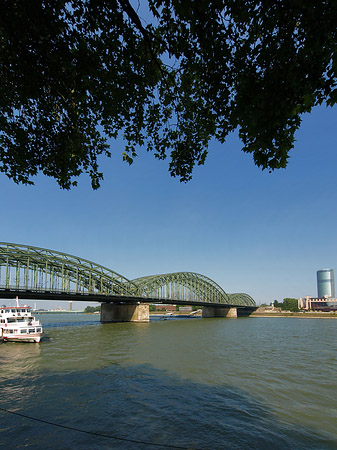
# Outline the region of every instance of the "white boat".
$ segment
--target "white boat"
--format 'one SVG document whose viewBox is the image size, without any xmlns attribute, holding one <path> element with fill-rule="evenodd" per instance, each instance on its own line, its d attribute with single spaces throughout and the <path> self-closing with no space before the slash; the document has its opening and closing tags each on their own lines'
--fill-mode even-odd
<svg viewBox="0 0 337 450">
<path fill-rule="evenodd" d="M 16 306 L 12 306 L 8 307 L 4 306 L 0 307 L 0 335 L 6 343 L 6 341 L 27 342 L 40 342 L 43 335 L 43 331 L 41 323 L 32 316 L 30 306 L 19 306 L 17 298 L 16 300 Z"/>
</svg>

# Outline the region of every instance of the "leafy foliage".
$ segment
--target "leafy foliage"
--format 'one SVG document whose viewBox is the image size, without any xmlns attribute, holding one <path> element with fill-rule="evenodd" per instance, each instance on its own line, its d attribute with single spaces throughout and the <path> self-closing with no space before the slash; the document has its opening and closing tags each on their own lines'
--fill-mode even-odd
<svg viewBox="0 0 337 450">
<path fill-rule="evenodd" d="M 89 306 L 88 306 L 84 309 L 84 313 L 89 313 L 100 312 L 101 310 L 101 305 L 99 305 L 95 307 Z"/>
<path fill-rule="evenodd" d="M 131 164 L 140 146 L 144 146 L 161 160 L 170 155 L 169 171 L 183 181 L 190 180 L 194 164 L 204 164 L 210 139 L 214 137 L 223 143 L 229 134 L 237 129 L 245 152 L 252 153 L 255 163 L 263 169 L 271 170 L 286 166 L 289 153 L 294 143 L 294 134 L 301 122 L 301 115 L 324 101 L 331 106 L 337 102 L 336 76 L 337 60 L 336 36 L 337 4 L 334 0 L 286 0 L 282 1 L 232 0 L 197 1 L 193 0 L 148 0 L 147 11 L 137 12 L 127 0 L 0 0 L 0 170 L 17 183 L 32 183 L 32 177 L 40 171 L 55 178 L 62 188 L 69 189 L 83 171 L 90 175 L 93 189 L 98 188 L 103 177 L 99 171 L 97 159 L 100 155 L 111 156 L 107 139 L 125 138 L 123 159 Z"/>
<path fill-rule="evenodd" d="M 273 301 L 275 307 L 278 307 L 284 310 L 295 312 L 299 311 L 298 304 L 298 300 L 295 298 L 285 298 L 284 297 L 283 302 L 279 302 L 276 300 Z"/>
<path fill-rule="evenodd" d="M 299 311 L 298 304 L 298 300 L 294 298 L 284 298 L 283 300 L 283 304 L 282 309 L 292 311 L 294 312 Z"/>
</svg>

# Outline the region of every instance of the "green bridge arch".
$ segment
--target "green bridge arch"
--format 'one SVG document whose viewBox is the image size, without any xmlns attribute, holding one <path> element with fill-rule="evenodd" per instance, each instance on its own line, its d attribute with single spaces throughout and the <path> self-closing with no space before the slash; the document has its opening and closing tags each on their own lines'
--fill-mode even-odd
<svg viewBox="0 0 337 450">
<path fill-rule="evenodd" d="M 206 276 L 191 272 L 180 272 L 148 276 L 131 280 L 112 270 L 88 260 L 64 253 L 43 248 L 26 245 L 1 242 L 0 247 L 0 298 L 2 293 L 11 293 L 30 292 L 38 294 L 48 293 L 80 296 L 79 300 L 86 300 L 81 296 L 86 296 L 102 302 L 110 302 L 128 300 L 168 302 L 240 306 L 256 306 L 255 301 L 247 294 L 228 294 L 215 282 Z"/>
</svg>

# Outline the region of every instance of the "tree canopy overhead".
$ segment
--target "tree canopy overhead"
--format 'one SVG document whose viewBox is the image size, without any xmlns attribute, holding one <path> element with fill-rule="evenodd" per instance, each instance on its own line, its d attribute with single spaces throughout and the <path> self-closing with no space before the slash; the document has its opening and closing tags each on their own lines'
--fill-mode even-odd
<svg viewBox="0 0 337 450">
<path fill-rule="evenodd" d="M 98 154 L 111 155 L 107 141 L 123 136 L 125 144 L 123 158 L 130 163 L 142 145 L 160 159 L 169 158 L 169 172 L 183 181 L 190 180 L 194 164 L 204 164 L 210 139 L 215 138 L 223 144 L 231 131 L 238 130 L 244 152 L 252 153 L 256 165 L 269 170 L 286 166 L 289 152 L 294 145 L 294 133 L 300 126 L 302 114 L 324 102 L 331 106 L 337 102 L 336 76 L 337 64 L 337 2 L 333 0 L 212 0 L 149 0 L 141 5 L 124 0 L 0 0 L 0 171 L 18 183 L 32 183 L 31 178 L 40 171 L 55 178 L 61 187 L 68 189 L 76 183 L 76 177 L 84 171 L 90 175 L 93 189 L 98 188 L 102 177 L 97 162 Z"/>
</svg>

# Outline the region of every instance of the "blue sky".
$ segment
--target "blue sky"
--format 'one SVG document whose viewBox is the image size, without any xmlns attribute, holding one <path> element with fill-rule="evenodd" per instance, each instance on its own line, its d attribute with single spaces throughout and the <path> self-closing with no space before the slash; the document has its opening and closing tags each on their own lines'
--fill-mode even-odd
<svg viewBox="0 0 337 450">
<path fill-rule="evenodd" d="M 0 174 L 2 209 L 0 228 L 1 241 L 37 246 L 72 254 L 106 266 L 129 278 L 161 273 L 181 271 L 193 271 L 210 277 L 230 293 L 247 292 L 259 303 L 316 294 L 316 271 L 323 268 L 337 269 L 337 241 L 336 230 L 337 216 L 336 143 L 337 110 L 321 106 L 303 118 L 302 128 L 296 133 L 296 142 L 287 168 L 270 173 L 262 171 L 254 165 L 251 155 L 244 154 L 240 149 L 240 141 L 233 135 L 223 146 L 215 142 L 211 144 L 205 165 L 196 168 L 192 181 L 184 185 L 169 175 L 167 161 L 158 161 L 149 153 L 141 150 L 132 167 L 123 162 L 121 155 L 123 149 L 120 142 L 112 144 L 112 159 L 102 158 L 100 167 L 104 174 L 103 186 L 97 191 L 92 191 L 88 177 L 80 176 L 78 187 L 68 191 L 60 190 L 56 182 L 41 175 L 37 177 L 35 186 L 18 186 Z"/>
</svg>

